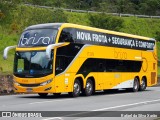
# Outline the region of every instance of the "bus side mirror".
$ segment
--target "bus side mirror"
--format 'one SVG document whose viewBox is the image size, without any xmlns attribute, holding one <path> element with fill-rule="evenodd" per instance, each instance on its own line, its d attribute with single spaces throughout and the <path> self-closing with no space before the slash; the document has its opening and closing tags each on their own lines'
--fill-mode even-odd
<svg viewBox="0 0 160 120">
<path fill-rule="evenodd" d="M 46 51 L 46 56 L 50 61 L 51 57 L 51 50 L 55 48 L 56 47 L 63 45 L 65 43 L 59 43 L 55 44 L 52 44 L 47 46 Z"/>
<path fill-rule="evenodd" d="M 6 60 L 8 55 L 8 51 L 17 47 L 16 45 L 14 46 L 9 46 L 4 49 L 3 57 L 5 61 Z"/>
</svg>

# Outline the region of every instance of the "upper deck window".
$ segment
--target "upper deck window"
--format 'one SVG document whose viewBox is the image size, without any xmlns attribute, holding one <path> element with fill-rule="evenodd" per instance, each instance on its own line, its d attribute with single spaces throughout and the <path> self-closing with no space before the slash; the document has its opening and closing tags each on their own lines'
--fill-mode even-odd
<svg viewBox="0 0 160 120">
<path fill-rule="evenodd" d="M 64 28 L 61 33 L 60 35 L 59 42 L 68 42 L 82 44 L 100 45 L 105 46 L 114 47 L 123 48 L 139 50 L 154 50 L 155 42 L 155 40 L 148 40 L 140 39 L 135 37 L 131 37 L 127 35 L 123 35 L 123 36 L 118 34 L 112 33 L 111 35 L 111 33 L 96 31 L 98 32 L 94 31 L 85 29 L 75 28 Z"/>
<path fill-rule="evenodd" d="M 57 30 L 55 29 L 35 29 L 33 30 L 28 30 L 23 32 L 20 39 L 18 46 L 19 47 L 39 47 L 48 46 L 50 44 L 54 44 L 55 42 L 56 37 L 57 33 Z"/>
</svg>

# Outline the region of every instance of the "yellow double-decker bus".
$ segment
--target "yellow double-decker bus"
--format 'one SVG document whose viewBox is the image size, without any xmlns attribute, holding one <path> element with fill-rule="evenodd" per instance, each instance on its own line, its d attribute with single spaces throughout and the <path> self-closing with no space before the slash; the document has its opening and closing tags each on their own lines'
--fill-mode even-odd
<svg viewBox="0 0 160 120">
<path fill-rule="evenodd" d="M 141 91 L 145 90 L 147 86 L 154 86 L 157 82 L 157 61 L 156 42 L 154 39 L 140 36 L 123 33 L 107 30 L 90 27 L 67 23 L 50 23 L 46 24 L 40 24 L 31 26 L 25 29 L 21 36 L 21 37 L 17 46 L 10 46 L 4 49 L 4 59 L 8 58 L 7 57 L 8 50 L 15 48 L 14 69 L 13 73 L 14 77 L 14 82 L 15 92 L 20 93 L 37 93 L 41 96 L 45 96 L 49 93 L 53 93 L 55 95 L 59 95 L 62 93 L 67 92 L 74 97 L 78 97 L 81 93 L 87 96 L 91 95 L 96 91 L 100 90 L 119 89 L 123 88 L 126 89 L 131 90 L 134 92 Z"/>
</svg>

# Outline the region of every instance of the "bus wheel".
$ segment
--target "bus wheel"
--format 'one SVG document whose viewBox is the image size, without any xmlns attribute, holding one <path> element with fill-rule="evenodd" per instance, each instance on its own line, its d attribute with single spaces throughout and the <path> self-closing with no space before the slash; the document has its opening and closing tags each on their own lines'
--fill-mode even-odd
<svg viewBox="0 0 160 120">
<path fill-rule="evenodd" d="M 139 89 L 139 81 L 137 77 L 134 79 L 134 81 L 132 91 L 135 92 L 137 92 Z"/>
<path fill-rule="evenodd" d="M 47 93 L 39 93 L 37 94 L 41 97 L 45 97 L 49 94 Z"/>
<path fill-rule="evenodd" d="M 143 76 L 142 80 L 142 84 L 141 82 L 140 89 L 138 90 L 143 91 L 145 90 L 147 85 L 146 80 Z"/>
<path fill-rule="evenodd" d="M 86 86 L 84 92 L 86 96 L 88 96 L 92 95 L 93 91 L 93 83 L 91 79 L 88 79 L 86 83 Z"/>
<path fill-rule="evenodd" d="M 73 97 L 78 97 L 80 95 L 81 89 L 81 85 L 79 80 L 77 78 L 74 83 L 73 90 L 73 92 L 70 92 L 69 95 Z"/>
</svg>

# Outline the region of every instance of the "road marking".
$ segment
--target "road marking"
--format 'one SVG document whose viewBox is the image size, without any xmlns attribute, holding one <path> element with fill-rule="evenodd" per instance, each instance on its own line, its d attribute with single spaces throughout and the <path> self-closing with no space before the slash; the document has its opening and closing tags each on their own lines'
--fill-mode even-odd
<svg viewBox="0 0 160 120">
<path fill-rule="evenodd" d="M 104 108 L 92 110 L 90 111 L 100 111 L 112 109 L 118 108 L 131 106 L 143 104 L 146 104 L 155 102 L 160 101 L 160 99 L 156 99 L 158 100 L 145 101 L 136 103 L 128 104 L 127 104 L 116 106 Z"/>
<path fill-rule="evenodd" d="M 104 108 L 92 110 L 86 112 L 82 112 L 73 114 L 65 115 L 61 117 L 59 117 L 57 118 L 59 118 L 62 119 L 62 117 L 69 117 L 77 115 L 89 113 L 95 111 L 99 111 L 108 110 L 112 109 L 125 107 L 137 105 L 143 104 L 147 105 L 146 104 L 160 101 L 160 99 L 155 99 L 157 100 L 153 100 L 140 102 L 129 104 L 127 104 L 116 106 Z M 41 119 L 44 120 L 51 120 L 55 119 L 58 117 L 52 117 L 53 118 Z"/>
</svg>

